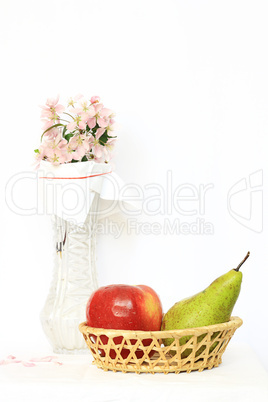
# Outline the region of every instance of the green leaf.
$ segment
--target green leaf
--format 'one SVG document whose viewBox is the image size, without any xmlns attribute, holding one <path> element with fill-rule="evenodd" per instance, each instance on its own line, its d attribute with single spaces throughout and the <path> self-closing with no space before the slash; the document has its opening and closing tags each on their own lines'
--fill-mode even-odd
<svg viewBox="0 0 268 402">
<path fill-rule="evenodd" d="M 40 153 L 39 149 L 35 149 L 34 152 L 36 153 Z"/>
<path fill-rule="evenodd" d="M 107 129 L 99 139 L 100 144 L 103 145 L 108 141 L 108 136 Z"/>
<path fill-rule="evenodd" d="M 68 133 L 70 134 L 66 134 L 64 138 L 65 138 L 69 143 L 70 139 L 71 138 L 75 135 L 72 133 Z"/>
<path fill-rule="evenodd" d="M 88 160 L 86 156 L 82 156 L 84 157 L 80 160 L 83 162 L 86 161 L 84 162 L 88 161 Z"/>
<path fill-rule="evenodd" d="M 67 126 L 66 127 L 65 125 L 62 133 L 63 138 L 64 137 L 67 130 Z"/>
</svg>

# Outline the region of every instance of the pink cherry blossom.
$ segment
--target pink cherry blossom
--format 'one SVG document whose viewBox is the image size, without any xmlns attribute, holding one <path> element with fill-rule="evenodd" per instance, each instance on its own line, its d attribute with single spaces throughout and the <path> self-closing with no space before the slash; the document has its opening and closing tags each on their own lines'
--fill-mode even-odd
<svg viewBox="0 0 268 402">
<path fill-rule="evenodd" d="M 67 125 L 67 129 L 70 131 L 72 131 L 76 128 L 83 130 L 87 129 L 86 128 L 87 121 L 88 117 L 88 114 L 82 112 L 82 109 L 79 109 L 75 111 L 79 113 L 74 117 L 74 120 Z"/>
<path fill-rule="evenodd" d="M 71 107 L 70 106 L 74 107 L 75 103 L 82 98 L 83 98 L 83 95 L 79 94 L 74 97 L 72 98 L 69 98 L 68 102 L 67 107 Z"/>
<path fill-rule="evenodd" d="M 113 118 L 110 118 L 108 124 L 106 128 L 108 134 L 109 134 L 117 129 L 117 126 Z"/>
<path fill-rule="evenodd" d="M 104 134 L 105 130 L 104 128 L 98 128 L 96 132 L 95 137 L 93 137 L 91 144 L 91 149 L 96 158 L 101 158 L 103 154 L 103 145 L 101 145 L 99 141 L 100 137 Z"/>
<path fill-rule="evenodd" d="M 108 162 L 111 158 L 112 150 L 116 141 L 113 134 L 116 129 L 116 125 L 114 119 L 114 115 L 111 109 L 105 108 L 100 101 L 100 96 L 92 96 L 89 100 L 80 94 L 68 100 L 68 108 L 66 112 L 64 106 L 59 103 L 59 96 L 47 99 L 45 106 L 42 106 L 41 119 L 44 124 L 44 131 L 41 137 L 42 142 L 38 150 L 35 151 L 36 164 L 39 165 L 41 160 L 45 160 L 55 165 L 72 162 L 73 160 L 78 161 L 89 159 L 93 159 L 97 162 Z M 106 143 L 100 141 L 101 137 L 104 133 L 108 133 L 108 141 L 106 135 L 105 138 Z M 60 115 L 64 112 L 64 116 Z M 58 124 L 59 126 L 53 127 Z"/>
<path fill-rule="evenodd" d="M 53 153 L 49 156 L 48 156 L 47 160 L 53 164 L 54 165 L 58 165 L 64 163 L 66 160 L 66 154 L 60 150 L 59 149 L 55 149 Z"/>
<path fill-rule="evenodd" d="M 68 145 L 74 151 L 72 155 L 74 160 L 81 160 L 86 153 L 91 149 L 91 145 L 89 141 L 89 137 L 85 136 L 87 135 L 82 135 L 78 134 L 80 135 L 76 135 L 71 138 Z"/>
<path fill-rule="evenodd" d="M 38 169 L 40 165 L 41 160 L 44 160 L 46 157 L 46 150 L 43 144 L 41 144 L 40 149 L 36 151 L 35 156 L 35 168 Z"/>
<path fill-rule="evenodd" d="M 59 99 L 59 95 L 55 98 L 48 98 L 45 106 L 41 106 L 42 110 L 41 115 L 41 120 L 45 123 L 43 127 L 44 130 L 48 129 L 49 127 L 60 122 L 60 116 L 59 116 L 65 109 L 66 108 L 62 105 L 58 104 Z"/>
<path fill-rule="evenodd" d="M 76 161 L 76 156 L 75 151 L 70 143 L 71 142 L 69 142 L 66 148 L 66 161 L 64 162 L 71 162 L 74 158 Z"/>
<path fill-rule="evenodd" d="M 62 105 L 58 104 L 59 98 L 59 96 L 55 97 L 57 98 L 48 98 L 45 106 L 41 106 L 42 110 L 43 109 L 41 113 L 41 117 L 43 117 L 51 119 L 56 114 L 61 114 L 65 109 L 66 108 Z"/>
<path fill-rule="evenodd" d="M 92 96 L 90 100 L 91 104 L 98 103 L 100 102 L 100 97 L 98 96 L 93 96 L 93 98 Z"/>
<path fill-rule="evenodd" d="M 58 135 L 55 139 L 51 140 L 47 140 L 42 143 L 39 149 L 40 155 L 44 159 L 48 160 L 50 162 L 55 165 L 58 165 L 65 162 L 66 161 L 67 147 L 67 141 L 64 139 L 60 139 Z"/>
<path fill-rule="evenodd" d="M 111 138 L 106 142 L 104 149 L 104 153 L 105 159 L 108 163 L 109 162 L 112 156 L 112 153 L 117 139 Z"/>
<path fill-rule="evenodd" d="M 93 114 L 95 110 L 93 106 L 84 98 L 82 99 L 81 99 L 79 103 L 78 109 L 77 113 L 75 110 L 75 113 L 83 114 L 84 113 L 88 115 L 88 118 L 92 116 L 90 115 L 94 116 L 94 114 Z"/>
<path fill-rule="evenodd" d="M 44 133 L 44 137 L 49 140 L 55 139 L 57 137 L 61 134 L 61 132 L 59 128 L 57 127 L 53 127 L 55 128 L 52 128 L 46 132 Z"/>
<path fill-rule="evenodd" d="M 47 99 L 46 106 L 50 108 L 57 107 L 61 106 L 59 104 L 58 106 L 59 96 L 58 94 L 55 98 L 51 98 L 53 97 Z M 64 111 L 64 107 L 62 105 L 62 107 Z"/>
<path fill-rule="evenodd" d="M 90 116 L 90 117 L 87 122 L 88 126 L 92 129 L 93 128 L 98 124 L 100 128 L 104 128 L 108 126 L 109 120 L 109 116 L 110 112 L 112 115 L 112 111 L 109 109 L 105 108 L 104 109 L 102 104 L 95 104 L 93 105 L 94 109 L 94 114 Z"/>
</svg>

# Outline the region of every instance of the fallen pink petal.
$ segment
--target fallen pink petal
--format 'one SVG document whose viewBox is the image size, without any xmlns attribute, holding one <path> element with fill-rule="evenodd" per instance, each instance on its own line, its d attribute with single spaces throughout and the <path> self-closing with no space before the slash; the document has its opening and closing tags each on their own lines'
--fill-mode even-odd
<svg viewBox="0 0 268 402">
<path fill-rule="evenodd" d="M 11 360 L 16 359 L 16 357 L 12 355 L 10 355 L 6 357 L 8 358 L 6 359 L 13 359 Z"/>
<path fill-rule="evenodd" d="M 22 361 L 22 365 L 26 367 L 32 367 L 36 366 L 34 363 Z"/>
<path fill-rule="evenodd" d="M 0 365 L 6 365 L 16 363 L 21 363 L 21 360 L 9 359 L 7 360 L 2 360 L 0 361 Z"/>
<path fill-rule="evenodd" d="M 50 362 L 56 357 L 50 356 L 45 356 L 47 357 L 35 358 L 30 359 L 30 362 Z"/>
<path fill-rule="evenodd" d="M 51 363 L 51 362 L 58 365 L 62 365 L 63 363 L 57 361 L 53 361 L 54 358 L 54 360 L 58 357 L 54 356 L 50 356 L 38 357 L 31 358 L 26 361 L 20 360 L 15 357 L 16 356 L 10 355 L 5 358 L 6 359 L 0 360 L 0 365 L 7 365 L 15 363 L 21 363 L 23 366 L 28 367 L 33 367 L 37 365 L 34 363 Z"/>
</svg>

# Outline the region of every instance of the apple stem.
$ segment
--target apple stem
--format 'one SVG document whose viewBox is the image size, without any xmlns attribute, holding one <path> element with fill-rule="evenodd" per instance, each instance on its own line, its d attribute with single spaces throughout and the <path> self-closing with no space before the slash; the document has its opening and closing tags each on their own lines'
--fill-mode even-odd
<svg viewBox="0 0 268 402">
<path fill-rule="evenodd" d="M 249 257 L 250 256 L 250 252 L 248 252 L 244 259 L 243 259 L 237 267 L 238 268 L 233 269 L 238 272 L 240 268 Z"/>
</svg>

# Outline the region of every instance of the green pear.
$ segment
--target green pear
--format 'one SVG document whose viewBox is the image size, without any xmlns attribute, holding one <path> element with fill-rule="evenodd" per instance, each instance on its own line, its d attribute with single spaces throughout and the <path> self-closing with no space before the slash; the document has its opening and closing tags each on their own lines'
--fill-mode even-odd
<svg viewBox="0 0 268 402">
<path fill-rule="evenodd" d="M 229 321 L 231 314 L 240 292 L 242 278 L 242 274 L 239 270 L 250 254 L 249 252 L 237 268 L 231 270 L 215 280 L 204 290 L 191 297 L 182 300 L 174 304 L 163 317 L 161 329 L 164 331 L 169 330 L 193 328 L 223 323 Z M 188 336 L 180 339 L 180 345 L 184 345 L 192 336 Z M 173 338 L 166 338 L 164 341 L 165 346 L 169 346 L 174 340 Z M 182 357 L 186 357 L 191 353 L 191 349 L 187 349 L 183 352 Z M 196 356 L 200 355 L 205 348 L 205 345 L 197 351 Z M 212 346 L 210 351 L 216 347 L 217 341 Z M 198 339 L 199 342 L 205 335 L 201 335 Z M 213 334 L 214 339 L 218 334 L 218 332 Z"/>
</svg>

